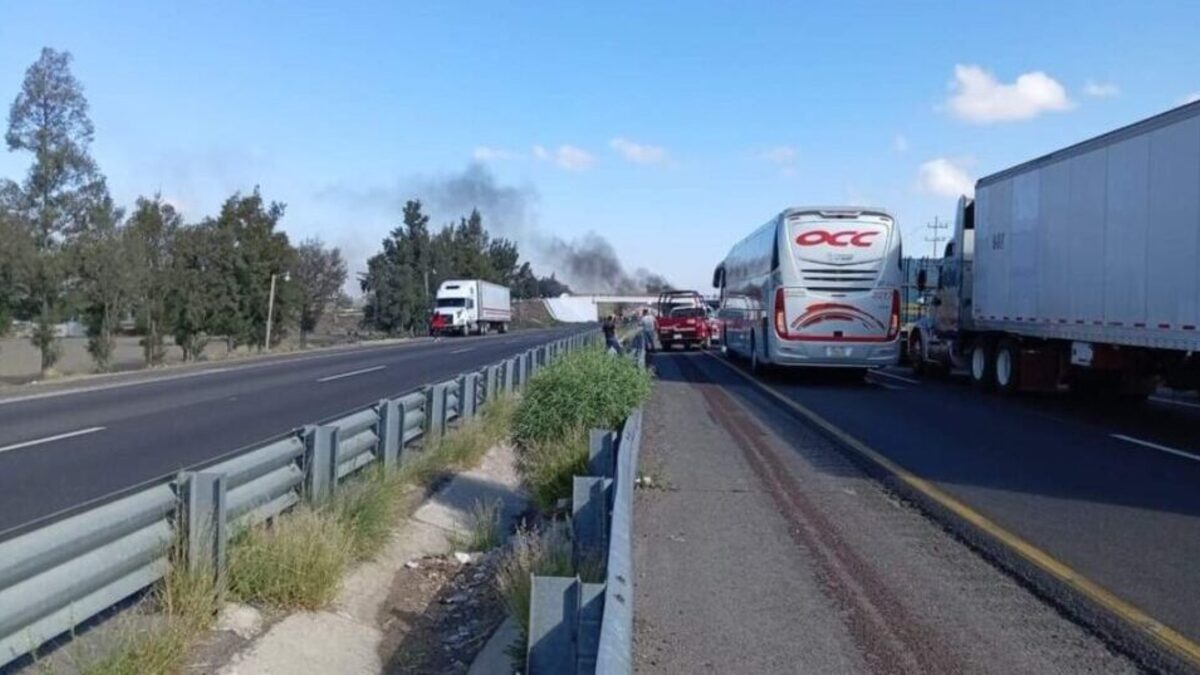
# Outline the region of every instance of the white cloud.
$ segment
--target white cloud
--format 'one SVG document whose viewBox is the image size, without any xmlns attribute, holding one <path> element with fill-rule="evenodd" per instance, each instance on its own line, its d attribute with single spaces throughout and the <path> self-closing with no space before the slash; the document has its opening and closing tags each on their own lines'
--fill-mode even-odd
<svg viewBox="0 0 1200 675">
<path fill-rule="evenodd" d="M 1114 97 L 1120 94 L 1120 87 L 1114 83 L 1109 82 L 1105 83 L 1099 83 L 1088 79 L 1083 88 L 1083 93 L 1092 97 L 1103 98 Z"/>
<path fill-rule="evenodd" d="M 919 171 L 919 184 L 922 191 L 942 197 L 956 198 L 963 195 L 974 196 L 974 182 L 964 167 L 947 158 L 937 158 L 921 164 Z"/>
<path fill-rule="evenodd" d="M 767 149 L 759 154 L 759 159 L 782 166 L 791 165 L 795 163 L 798 157 L 798 153 L 795 147 L 788 145 L 780 145 Z"/>
<path fill-rule="evenodd" d="M 1184 105 L 1200 101 L 1200 91 L 1196 91 L 1188 94 L 1183 97 L 1179 100 L 1178 105 Z"/>
<path fill-rule="evenodd" d="M 668 158 L 664 147 L 639 143 L 620 137 L 610 140 L 610 146 L 627 160 L 640 164 L 660 164 Z"/>
<path fill-rule="evenodd" d="M 541 161 L 551 161 L 562 169 L 570 171 L 583 171 L 589 169 L 595 162 L 595 157 L 583 149 L 567 144 L 562 144 L 552 151 L 541 145 L 533 146 L 532 151 L 534 158 Z"/>
<path fill-rule="evenodd" d="M 894 137 L 892 146 L 894 151 L 897 153 L 904 153 L 908 151 L 909 147 L 909 142 L 905 135 L 901 134 L 898 134 Z"/>
<path fill-rule="evenodd" d="M 950 84 L 951 94 L 947 102 L 947 107 L 953 115 L 965 121 L 978 124 L 1031 119 L 1045 112 L 1069 110 L 1074 106 L 1063 85 L 1042 71 L 1020 74 L 1012 84 L 1000 83 L 993 74 L 976 65 L 960 65 L 955 66 L 954 81 Z"/>
<path fill-rule="evenodd" d="M 473 151 L 472 155 L 476 161 L 487 162 L 510 159 L 514 157 L 514 154 L 504 149 L 486 146 L 477 146 Z"/>
</svg>

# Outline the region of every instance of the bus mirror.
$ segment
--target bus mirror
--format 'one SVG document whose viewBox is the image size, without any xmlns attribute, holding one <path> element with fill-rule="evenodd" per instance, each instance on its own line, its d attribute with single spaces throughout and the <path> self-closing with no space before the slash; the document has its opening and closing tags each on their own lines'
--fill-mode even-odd
<svg viewBox="0 0 1200 675">
<path fill-rule="evenodd" d="M 918 290 L 923 292 L 927 286 L 927 269 L 919 269 L 917 276 L 917 281 L 916 281 Z"/>
</svg>

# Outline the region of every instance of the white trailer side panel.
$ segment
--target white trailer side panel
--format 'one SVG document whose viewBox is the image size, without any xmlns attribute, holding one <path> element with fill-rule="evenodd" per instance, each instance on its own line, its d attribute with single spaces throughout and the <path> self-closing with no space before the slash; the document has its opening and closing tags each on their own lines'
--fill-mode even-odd
<svg viewBox="0 0 1200 675">
<path fill-rule="evenodd" d="M 974 305 L 976 327 L 1033 336 L 1183 350 L 1200 350 L 1200 113 L 1200 106 L 1182 109 L 981 180 L 977 189 Z"/>
<path fill-rule="evenodd" d="M 510 298 L 510 288 L 481 280 L 478 282 L 480 291 L 480 318 L 487 321 L 500 322 L 511 322 L 512 314 Z"/>
<path fill-rule="evenodd" d="M 1149 228 L 1149 137 L 1141 136 L 1122 141 L 1107 148 L 1107 201 L 1105 229 L 1105 249 L 1104 320 L 1119 321 L 1133 325 L 1146 322 L 1146 278 L 1145 269 Z"/>
<path fill-rule="evenodd" d="M 1147 323 L 1154 326 L 1163 325 L 1197 324 L 1196 274 L 1198 231 L 1200 227 L 1200 118 L 1193 118 L 1155 131 L 1150 134 L 1149 201 L 1149 237 L 1147 257 Z"/>
</svg>

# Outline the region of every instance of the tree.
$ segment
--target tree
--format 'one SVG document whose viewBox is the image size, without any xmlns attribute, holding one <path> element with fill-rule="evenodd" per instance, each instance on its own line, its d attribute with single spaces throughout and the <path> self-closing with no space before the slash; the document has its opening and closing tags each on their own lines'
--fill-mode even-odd
<svg viewBox="0 0 1200 675">
<path fill-rule="evenodd" d="M 217 322 L 216 317 L 219 312 L 236 309 L 233 280 L 222 272 L 222 267 L 229 252 L 223 244 L 221 234 L 211 221 L 199 225 L 182 228 L 176 233 L 169 271 L 169 283 L 164 299 L 164 321 L 181 350 L 185 361 L 193 360 L 202 352 Z"/>
<path fill-rule="evenodd" d="M 518 272 L 519 252 L 516 244 L 508 239 L 500 238 L 491 241 L 487 250 L 487 256 L 492 275 L 488 280 L 507 286 L 514 287 Z"/>
<path fill-rule="evenodd" d="M 19 214 L 31 224 L 35 254 L 27 281 L 30 300 L 36 307 L 36 326 L 32 342 L 42 351 L 41 366 L 44 373 L 54 365 L 58 354 L 55 324 L 62 310 L 66 267 L 62 255 L 63 246 L 78 230 L 90 209 L 106 195 L 105 185 L 88 151 L 94 133 L 82 87 L 70 71 L 71 54 L 44 47 L 39 58 L 26 72 L 22 87 L 10 109 L 5 139 L 9 150 L 30 152 L 34 159 L 24 183 L 18 188 L 10 184 L 3 191 L 11 195 Z"/>
<path fill-rule="evenodd" d="M 6 334 L 13 318 L 27 294 L 24 284 L 28 274 L 28 264 L 34 253 L 33 239 L 28 230 L 18 218 L 0 205 L 0 240 L 3 244 L 0 248 L 0 336 Z"/>
<path fill-rule="evenodd" d="M 301 345 L 306 347 L 308 334 L 315 329 L 327 307 L 338 300 L 339 293 L 347 278 L 346 264 L 338 248 L 326 248 L 320 239 L 313 238 L 304 241 L 297 247 L 295 268 L 292 277 L 297 289 Z"/>
<path fill-rule="evenodd" d="M 131 303 L 140 330 L 143 334 L 142 345 L 146 366 L 161 364 L 164 357 L 163 336 L 168 329 L 166 318 L 168 294 L 170 290 L 174 250 L 178 233 L 182 226 L 182 218 L 172 205 L 163 201 L 158 193 L 151 199 L 139 197 L 125 230 L 129 267 L 131 271 L 130 285 Z"/>
<path fill-rule="evenodd" d="M 421 203 L 416 200 L 409 200 L 404 207 L 402 224 L 394 229 L 382 243 L 382 251 L 368 260 L 368 269 L 361 279 L 361 286 L 368 299 L 363 318 L 367 324 L 390 334 L 413 331 L 423 324 L 429 309 L 428 285 L 432 282 L 429 275 L 436 274 L 433 266 L 434 248 L 428 232 L 429 217 L 423 213 Z"/>
<path fill-rule="evenodd" d="M 217 308 L 215 330 L 224 333 L 231 349 L 240 344 L 251 344 L 261 347 L 265 345 L 267 316 L 273 276 L 277 278 L 271 334 L 277 339 L 284 336 L 282 327 L 292 316 L 296 305 L 294 288 L 283 275 L 294 267 L 295 252 L 285 233 L 276 229 L 285 211 L 285 205 L 277 202 L 265 203 L 257 186 L 250 195 L 235 194 L 224 203 L 218 217 L 208 222 L 216 231 L 215 245 L 226 255 L 215 263 L 216 273 L 231 286 L 221 297 L 230 300 L 229 306 Z"/>
<path fill-rule="evenodd" d="M 553 272 L 549 277 L 543 277 L 538 280 L 538 297 L 547 298 L 557 297 L 565 293 L 569 293 L 570 289 L 567 285 L 562 283 L 557 280 Z"/>
<path fill-rule="evenodd" d="M 100 371 L 109 371 L 115 344 L 113 336 L 122 311 L 127 308 L 131 276 L 122 224 L 123 212 L 107 196 L 91 208 L 70 249 L 72 266 L 78 275 L 76 290 L 88 335 L 88 350 Z"/>
</svg>

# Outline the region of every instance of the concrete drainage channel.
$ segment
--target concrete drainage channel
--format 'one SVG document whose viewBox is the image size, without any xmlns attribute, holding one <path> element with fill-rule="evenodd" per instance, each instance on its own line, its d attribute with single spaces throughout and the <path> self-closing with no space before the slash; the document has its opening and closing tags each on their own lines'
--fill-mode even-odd
<svg viewBox="0 0 1200 675">
<path fill-rule="evenodd" d="M 0 670 L 164 579 L 170 567 L 172 544 L 181 543 L 182 563 L 194 570 L 211 570 L 218 576 L 225 572 L 225 545 L 238 530 L 282 516 L 300 502 L 320 503 L 328 500 L 345 480 L 373 464 L 394 471 L 452 428 L 477 414 L 481 405 L 499 393 L 519 390 L 541 368 L 570 351 L 598 343 L 598 333 L 589 332 L 550 342 L 501 362 L 284 434 L 226 457 L 120 494 L 88 509 L 0 543 Z"/>
</svg>

